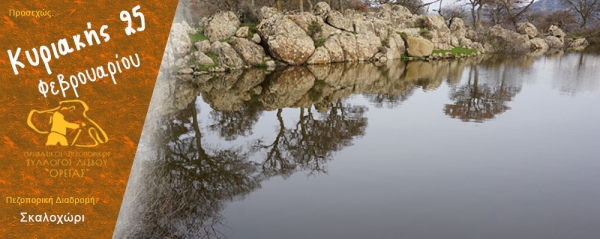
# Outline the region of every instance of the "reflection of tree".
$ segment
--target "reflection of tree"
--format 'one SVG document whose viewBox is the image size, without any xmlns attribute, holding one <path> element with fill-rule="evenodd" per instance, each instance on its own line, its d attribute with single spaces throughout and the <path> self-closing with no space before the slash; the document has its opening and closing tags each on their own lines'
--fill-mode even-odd
<svg viewBox="0 0 600 239">
<path fill-rule="evenodd" d="M 391 109 L 400 106 L 400 104 L 408 99 L 414 92 L 415 88 L 411 88 L 411 89 L 407 91 L 400 94 L 391 94 L 371 93 L 367 93 L 363 94 L 370 102 L 374 103 L 375 107 L 379 108 L 386 107 Z"/>
<path fill-rule="evenodd" d="M 159 137 L 163 137 L 164 141 L 156 144 L 161 146 L 156 151 L 158 160 L 148 167 L 149 171 L 144 176 L 144 180 L 142 202 L 138 204 L 139 221 L 138 228 L 132 230 L 130 237 L 139 238 L 214 238 L 219 233 L 214 227 L 220 224 L 222 219 L 219 212 L 224 209 L 225 202 L 247 194 L 260 187 L 260 179 L 257 165 L 248 160 L 249 153 L 242 152 L 242 148 L 221 149 L 208 146 L 203 144 L 195 102 L 191 102 L 186 109 L 180 111 L 164 122 L 158 133 Z"/>
<path fill-rule="evenodd" d="M 266 157 L 262 164 L 263 168 L 263 173 L 267 176 L 281 175 L 285 177 L 291 175 L 294 171 L 307 170 L 313 173 L 318 172 L 326 172 L 326 163 L 332 159 L 333 153 L 340 150 L 344 147 L 352 145 L 352 141 L 354 137 L 363 135 L 367 125 L 367 118 L 363 116 L 366 111 L 366 107 L 362 106 L 344 105 L 341 99 L 329 104 L 331 108 L 329 112 L 325 114 L 320 114 L 320 117 L 315 117 L 311 108 L 301 108 L 300 111 L 299 119 L 294 128 L 286 128 L 282 116 L 281 118 L 282 109 L 277 110 L 277 116 L 279 123 L 279 131 L 272 144 L 266 144 L 261 140 L 256 141 L 256 147 L 267 150 Z"/>
<path fill-rule="evenodd" d="M 481 82 L 479 70 L 477 65 L 473 65 L 469 73 L 467 84 L 463 85 L 453 86 L 451 90 L 450 97 L 456 103 L 444 105 L 444 113 L 453 118 L 458 118 L 466 122 L 472 121 L 477 122 L 482 122 L 494 118 L 495 116 L 504 112 L 511 108 L 506 105 L 522 88 L 509 85 L 507 79 L 507 67 L 504 68 L 499 82 Z"/>
<path fill-rule="evenodd" d="M 220 136 L 229 141 L 234 140 L 239 136 L 247 136 L 252 134 L 252 129 L 254 125 L 258 120 L 263 111 L 257 100 L 245 101 L 244 105 L 235 111 L 226 111 L 212 110 L 210 113 L 210 118 L 214 121 L 208 128 L 213 131 L 219 132 Z"/>
</svg>

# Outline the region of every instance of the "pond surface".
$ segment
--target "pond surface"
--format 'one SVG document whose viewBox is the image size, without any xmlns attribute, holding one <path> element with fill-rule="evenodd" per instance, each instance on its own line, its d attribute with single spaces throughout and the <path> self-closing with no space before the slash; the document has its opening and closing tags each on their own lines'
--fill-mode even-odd
<svg viewBox="0 0 600 239">
<path fill-rule="evenodd" d="M 214 77 L 203 75 L 191 79 L 163 76 L 157 84 L 115 233 L 116 238 L 483 238 L 600 238 L 600 54 L 558 53 L 537 57 L 482 57 L 451 61 L 374 64 L 342 64 L 327 66 L 293 67 L 271 72 L 263 69 L 255 69 Z"/>
</svg>

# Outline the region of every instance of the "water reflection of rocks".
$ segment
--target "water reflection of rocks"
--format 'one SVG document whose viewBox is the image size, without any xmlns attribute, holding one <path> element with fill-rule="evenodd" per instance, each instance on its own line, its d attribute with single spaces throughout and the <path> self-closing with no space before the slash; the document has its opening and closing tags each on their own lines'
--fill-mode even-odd
<svg viewBox="0 0 600 239">
<path fill-rule="evenodd" d="M 365 135 L 367 126 L 366 106 L 353 104 L 347 99 L 354 94 L 361 94 L 377 107 L 397 107 L 417 89 L 430 90 L 438 88 L 446 78 L 452 88 L 451 99 L 455 101 L 455 105 L 447 105 L 445 110 L 448 115 L 466 120 L 484 120 L 509 109 L 505 105 L 521 88 L 512 84 L 504 74 L 499 79 L 480 76 L 478 68 L 486 68 L 484 57 L 463 60 L 427 62 L 395 62 L 388 65 L 360 64 L 339 64 L 322 66 L 292 67 L 272 72 L 261 69 L 252 69 L 225 75 L 202 75 L 194 78 L 180 79 L 168 76 L 157 83 L 151 111 L 157 113 L 154 121 L 144 129 L 153 129 L 145 146 L 145 160 L 137 160 L 134 168 L 143 169 L 132 174 L 115 234 L 119 238 L 218 238 L 222 236 L 217 228 L 224 223 L 221 213 L 227 202 L 239 199 L 260 188 L 262 181 L 277 176 L 288 177 L 297 172 L 312 174 L 326 172 L 328 162 L 332 160 L 335 153 L 351 145 L 354 139 Z M 252 135 L 253 128 L 266 111 L 274 112 L 278 128 L 274 139 L 255 139 L 236 146 L 220 146 L 207 141 L 205 135 L 214 132 L 227 142 Z M 285 111 L 298 112 L 296 121 L 285 121 L 281 114 Z M 469 80 L 461 85 L 464 69 L 469 68 Z M 200 110 L 210 111 L 208 119 L 199 119 Z M 200 108 L 200 99 L 209 104 L 211 108 Z"/>
</svg>

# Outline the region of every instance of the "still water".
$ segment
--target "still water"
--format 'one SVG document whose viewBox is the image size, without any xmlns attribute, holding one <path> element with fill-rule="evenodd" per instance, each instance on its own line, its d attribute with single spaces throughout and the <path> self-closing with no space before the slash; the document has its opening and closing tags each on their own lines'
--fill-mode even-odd
<svg viewBox="0 0 600 239">
<path fill-rule="evenodd" d="M 262 68 L 213 77 L 205 75 L 187 79 L 164 75 L 158 80 L 114 238 L 539 238 L 600 238 L 600 54 L 561 53 L 536 57 L 482 57 L 451 61 L 374 64 L 343 64 L 327 66 L 292 67 L 271 72 Z"/>
</svg>

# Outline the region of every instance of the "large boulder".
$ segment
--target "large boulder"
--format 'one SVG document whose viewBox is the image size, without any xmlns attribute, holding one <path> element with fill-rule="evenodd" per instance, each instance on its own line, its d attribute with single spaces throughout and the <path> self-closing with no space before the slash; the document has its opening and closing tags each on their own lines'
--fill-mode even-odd
<svg viewBox="0 0 600 239">
<path fill-rule="evenodd" d="M 375 35 L 375 28 L 373 22 L 374 21 L 360 20 L 354 20 L 353 22 L 354 28 L 354 32 L 356 32 L 358 34 L 371 35 Z"/>
<path fill-rule="evenodd" d="M 170 33 L 170 37 L 171 49 L 173 49 L 174 58 L 177 59 L 182 57 L 186 55 L 191 50 L 192 44 L 189 35 L 189 25 L 185 22 L 173 23 L 172 29 Z"/>
<path fill-rule="evenodd" d="M 330 61 L 335 63 L 344 61 L 344 50 L 342 49 L 338 35 L 336 35 L 328 38 L 324 43 L 324 48 L 328 51 L 330 59 Z"/>
<path fill-rule="evenodd" d="M 400 35 L 396 33 L 393 33 L 389 36 L 387 45 L 385 49 L 386 57 L 388 59 L 400 59 L 404 54 L 406 51 L 405 45 L 404 41 Z"/>
<path fill-rule="evenodd" d="M 211 42 L 227 39 L 235 34 L 238 27 L 241 23 L 235 13 L 228 11 L 224 12 L 221 12 L 214 15 L 209 19 L 207 20 L 204 34 L 208 37 Z"/>
<path fill-rule="evenodd" d="M 574 50 L 576 51 L 580 51 L 585 49 L 589 44 L 589 42 L 584 38 L 577 38 L 579 39 L 574 39 L 571 43 L 569 48 Z"/>
<path fill-rule="evenodd" d="M 330 36 L 341 30 L 339 30 L 325 23 L 323 19 L 319 17 L 313 15 L 307 12 L 295 15 L 291 15 L 285 16 L 290 19 L 310 35 L 309 36 L 314 40 L 322 39 L 326 39 Z M 316 23 L 318 26 L 313 25 Z"/>
<path fill-rule="evenodd" d="M 424 27 L 428 28 L 429 29 L 437 31 L 437 32 L 445 34 L 450 33 L 450 29 L 448 27 L 445 23 L 445 21 L 441 15 L 437 14 L 431 14 L 433 15 L 429 15 L 425 16 L 424 21 Z"/>
<path fill-rule="evenodd" d="M 375 33 L 375 35 L 382 39 L 388 38 L 391 31 L 391 27 L 388 22 L 377 19 L 374 19 L 373 22 L 374 29 Z"/>
<path fill-rule="evenodd" d="M 197 64 L 202 65 L 204 65 L 209 66 L 214 65 L 214 61 L 208 56 L 202 52 L 198 51 L 199 52 L 195 52 L 196 60 Z"/>
<path fill-rule="evenodd" d="M 257 27 L 257 30 L 261 37 L 266 43 L 271 56 L 288 64 L 293 65 L 300 65 L 306 62 L 309 57 L 313 54 L 315 48 L 313 40 L 308 36 L 304 30 L 287 17 L 274 17 L 262 21 Z"/>
<path fill-rule="evenodd" d="M 508 30 L 503 28 L 499 25 L 496 25 L 489 30 L 489 37 L 490 35 L 489 43 L 493 46 L 494 50 L 490 52 L 496 52 L 508 54 L 525 54 L 529 52 L 530 48 L 530 42 L 528 36 L 519 34 L 516 32 Z"/>
<path fill-rule="evenodd" d="M 363 61 L 370 60 L 373 56 L 373 55 L 379 51 L 379 47 L 381 47 L 381 39 L 374 35 L 358 34 L 356 35 L 357 53 L 357 57 L 359 61 Z"/>
<path fill-rule="evenodd" d="M 548 36 L 544 38 L 544 40 L 550 49 L 562 49 L 564 45 L 564 41 L 559 38 L 554 36 Z"/>
<path fill-rule="evenodd" d="M 259 14 L 259 19 L 264 20 L 269 19 L 278 15 L 280 15 L 279 14 L 276 8 L 264 6 L 260 9 Z"/>
<path fill-rule="evenodd" d="M 559 39 L 564 40 L 564 38 L 566 35 L 558 26 L 552 25 L 549 28 L 548 32 L 549 36 L 553 36 L 559 38 Z M 564 41 L 563 42 L 564 44 Z"/>
<path fill-rule="evenodd" d="M 325 2 L 318 2 L 314 7 L 313 11 L 314 15 L 322 17 L 324 20 L 328 14 L 331 10 L 331 7 Z"/>
<path fill-rule="evenodd" d="M 455 18 L 457 17 L 450 19 L 450 24 L 449 28 L 451 32 L 452 35 L 460 39 L 464 38 L 466 37 L 467 29 L 465 25 L 463 20 L 460 18 Z"/>
<path fill-rule="evenodd" d="M 205 53 L 209 53 L 211 48 L 211 44 L 210 41 L 206 40 L 202 41 L 195 42 L 194 45 L 198 51 Z"/>
<path fill-rule="evenodd" d="M 433 43 L 427 39 L 411 37 L 408 37 L 407 42 L 408 49 L 408 54 L 409 56 L 420 57 L 430 56 L 433 50 Z"/>
<path fill-rule="evenodd" d="M 531 49 L 537 50 L 544 51 L 548 50 L 549 46 L 544 39 L 539 38 L 535 38 L 530 40 L 531 45 Z"/>
<path fill-rule="evenodd" d="M 345 17 L 340 12 L 333 10 L 328 13 L 328 15 L 326 21 L 327 23 L 336 28 L 348 31 L 352 31 L 354 30 L 353 26 L 353 22 L 352 20 Z"/>
<path fill-rule="evenodd" d="M 211 52 L 218 56 L 218 64 L 223 67 L 227 67 L 233 69 L 239 69 L 243 67 L 244 63 L 243 59 L 239 56 L 233 47 L 229 43 L 217 41 L 212 43 L 211 48 Z"/>
<path fill-rule="evenodd" d="M 307 60 L 307 64 L 327 64 L 331 63 L 331 59 L 330 59 L 328 50 L 324 47 L 323 46 L 316 48 L 316 49 L 312 56 Z"/>
<path fill-rule="evenodd" d="M 355 35 L 348 33 L 344 33 L 340 35 L 339 36 L 339 41 L 340 45 L 343 50 L 344 54 L 344 61 L 349 62 L 357 61 L 358 59 L 357 43 Z"/>
<path fill-rule="evenodd" d="M 382 4 L 376 17 L 381 20 L 392 23 L 391 25 L 398 29 L 414 27 L 414 21 L 412 13 L 404 6 L 398 5 L 391 6 L 387 4 Z"/>
<path fill-rule="evenodd" d="M 247 65 L 256 66 L 260 66 L 265 64 L 264 60 L 265 54 L 264 49 L 260 46 L 249 40 L 245 38 L 232 38 L 231 43 L 236 52 L 243 58 Z"/>
<path fill-rule="evenodd" d="M 526 35 L 530 38 L 528 39 L 533 39 L 538 35 L 538 31 L 536 27 L 532 24 L 528 22 L 524 22 L 526 23 L 518 23 L 517 25 L 517 29 L 516 29 L 518 33 Z"/>
</svg>

